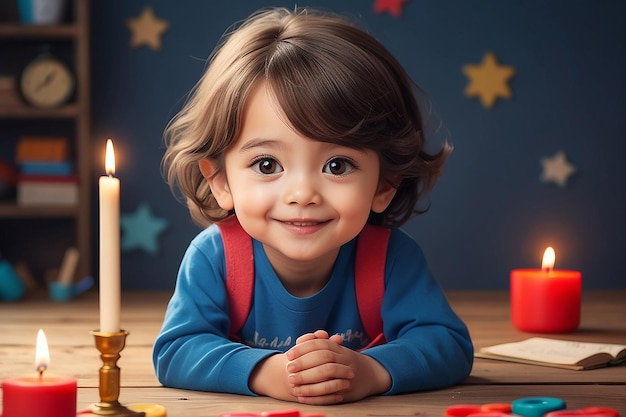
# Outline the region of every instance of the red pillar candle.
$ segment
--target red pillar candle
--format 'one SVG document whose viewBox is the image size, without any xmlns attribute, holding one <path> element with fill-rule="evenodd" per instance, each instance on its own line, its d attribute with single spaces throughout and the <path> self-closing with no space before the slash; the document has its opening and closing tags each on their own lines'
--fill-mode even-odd
<svg viewBox="0 0 626 417">
<path fill-rule="evenodd" d="M 516 269 L 511 271 L 510 278 L 511 315 L 514 327 L 527 332 L 546 333 L 563 333 L 573 331 L 579 326 L 580 314 L 582 280 L 580 271 L 553 269 L 555 256 L 552 248 L 548 248 L 544 254 L 542 269 Z"/>
<path fill-rule="evenodd" d="M 77 379 L 64 376 L 52 375 L 45 373 L 49 362 L 48 348 L 44 333 L 40 329 L 37 340 L 36 369 L 36 374 L 6 379 L 2 382 L 3 404 L 3 417 L 24 417 L 28 416 L 39 417 L 76 417 Z"/>
</svg>

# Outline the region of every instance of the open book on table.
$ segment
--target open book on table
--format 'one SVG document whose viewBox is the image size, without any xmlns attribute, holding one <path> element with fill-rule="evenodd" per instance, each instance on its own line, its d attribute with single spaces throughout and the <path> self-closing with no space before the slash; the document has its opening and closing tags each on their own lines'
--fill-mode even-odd
<svg viewBox="0 0 626 417">
<path fill-rule="evenodd" d="M 626 363 L 626 345 L 587 342 L 560 340 L 538 337 L 534 337 L 519 342 L 507 343 L 481 348 L 474 355 L 479 358 L 493 359 L 521 363 L 577 370 L 585 370 Z"/>
</svg>

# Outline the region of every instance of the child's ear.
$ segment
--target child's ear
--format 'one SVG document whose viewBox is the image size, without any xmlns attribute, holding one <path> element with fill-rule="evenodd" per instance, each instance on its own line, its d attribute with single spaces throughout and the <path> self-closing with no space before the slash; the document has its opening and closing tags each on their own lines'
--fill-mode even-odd
<svg viewBox="0 0 626 417">
<path fill-rule="evenodd" d="M 378 189 L 375 195 L 371 206 L 371 210 L 377 213 L 382 213 L 388 206 L 392 200 L 395 195 L 397 188 L 390 183 L 386 181 L 381 180 L 379 184 Z"/>
<path fill-rule="evenodd" d="M 199 168 L 204 178 L 209 184 L 212 193 L 220 207 L 226 211 L 231 211 L 234 207 L 233 199 L 230 191 L 225 173 L 223 170 L 218 170 L 214 161 L 205 158 L 198 161 Z"/>
</svg>

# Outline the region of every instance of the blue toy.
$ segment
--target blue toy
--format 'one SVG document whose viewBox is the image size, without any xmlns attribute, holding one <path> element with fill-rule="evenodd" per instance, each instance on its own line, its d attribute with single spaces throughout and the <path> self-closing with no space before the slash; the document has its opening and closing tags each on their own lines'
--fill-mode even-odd
<svg viewBox="0 0 626 417">
<path fill-rule="evenodd" d="M 9 301 L 17 301 L 23 296 L 26 291 L 26 287 L 23 281 L 15 271 L 8 261 L 0 259 L 0 300 Z"/>
</svg>

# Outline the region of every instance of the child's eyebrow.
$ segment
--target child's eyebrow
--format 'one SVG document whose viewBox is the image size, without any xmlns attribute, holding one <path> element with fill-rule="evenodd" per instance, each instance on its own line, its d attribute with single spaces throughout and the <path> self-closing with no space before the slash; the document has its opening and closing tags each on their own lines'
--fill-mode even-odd
<svg viewBox="0 0 626 417">
<path fill-rule="evenodd" d="M 275 140 L 269 139 L 262 139 L 253 139 L 245 143 L 239 150 L 239 152 L 245 152 L 255 148 L 261 147 L 265 147 L 276 148 L 281 147 L 280 142 Z"/>
<path fill-rule="evenodd" d="M 271 148 L 277 149 L 286 147 L 282 141 L 278 140 L 270 139 L 256 138 L 250 140 L 243 144 L 239 150 L 239 153 L 244 153 L 253 149 L 262 147 Z M 367 148 L 350 147 L 343 145 L 336 144 L 332 143 L 324 143 L 324 147 L 329 151 L 332 151 L 338 149 L 348 149 L 356 151 L 362 154 L 367 154 Z"/>
</svg>

